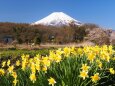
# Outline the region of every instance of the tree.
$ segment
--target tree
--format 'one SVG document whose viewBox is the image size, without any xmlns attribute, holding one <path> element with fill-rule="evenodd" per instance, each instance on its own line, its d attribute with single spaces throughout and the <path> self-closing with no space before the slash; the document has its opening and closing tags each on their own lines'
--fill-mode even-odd
<svg viewBox="0 0 115 86">
<path fill-rule="evenodd" d="M 34 38 L 34 43 L 40 45 L 41 43 L 41 39 L 39 35 Z"/>
<path fill-rule="evenodd" d="M 81 26 L 76 28 L 75 29 L 75 33 L 73 35 L 75 41 L 83 41 L 85 36 L 87 35 L 86 30 L 87 29 L 83 26 Z"/>
<path fill-rule="evenodd" d="M 21 38 L 17 38 L 17 42 L 20 44 L 24 43 L 23 42 Z"/>
</svg>

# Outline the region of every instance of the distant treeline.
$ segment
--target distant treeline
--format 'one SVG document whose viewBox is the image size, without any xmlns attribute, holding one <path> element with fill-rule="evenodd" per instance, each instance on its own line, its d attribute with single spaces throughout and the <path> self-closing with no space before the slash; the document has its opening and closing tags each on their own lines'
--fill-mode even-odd
<svg viewBox="0 0 115 86">
<path fill-rule="evenodd" d="M 93 24 L 85 24 L 81 26 L 76 26 L 74 25 L 59 27 L 46 26 L 40 25 L 34 25 L 18 23 L 11 23 L 5 22 L 7 23 L 0 23 L 0 39 L 2 43 L 2 38 L 5 36 L 12 36 L 13 38 L 14 41 L 15 39 L 18 43 L 22 44 L 20 43 L 33 43 L 33 42 L 37 44 L 44 43 L 57 43 L 61 44 L 75 42 L 79 42 L 83 41 L 87 39 L 88 35 L 92 29 L 93 30 L 95 28 L 100 28 L 97 25 Z"/>
</svg>

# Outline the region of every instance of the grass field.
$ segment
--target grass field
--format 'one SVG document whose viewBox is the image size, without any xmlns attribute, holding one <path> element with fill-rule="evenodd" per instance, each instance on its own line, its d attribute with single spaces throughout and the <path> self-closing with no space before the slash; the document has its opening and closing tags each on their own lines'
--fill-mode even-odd
<svg viewBox="0 0 115 86">
<path fill-rule="evenodd" d="M 105 85 L 106 86 L 113 85 L 111 86 L 115 85 L 115 59 L 115 52 L 114 48 L 115 47 L 103 45 L 105 46 L 94 46 L 78 48 L 74 47 L 55 48 L 55 49 L 49 48 L 51 49 L 31 50 L 0 50 L 0 86 L 51 86 L 49 85 L 54 86 L 101 86 Z"/>
</svg>

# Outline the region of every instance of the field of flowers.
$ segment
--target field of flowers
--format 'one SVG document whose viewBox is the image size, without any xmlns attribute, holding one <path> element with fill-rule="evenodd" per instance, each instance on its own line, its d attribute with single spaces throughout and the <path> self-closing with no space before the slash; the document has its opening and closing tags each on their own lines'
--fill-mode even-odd
<svg viewBox="0 0 115 86">
<path fill-rule="evenodd" d="M 48 54 L 45 55 L 37 54 L 33 56 L 31 56 L 28 54 L 23 54 L 14 61 L 13 61 L 9 59 L 2 60 L 0 64 L 0 86 L 51 86 L 49 85 L 54 86 L 101 86 L 106 85 L 104 86 L 113 85 L 111 86 L 115 85 L 115 52 L 112 46 L 109 46 L 106 45 L 102 46 L 84 47 L 82 48 L 68 47 L 56 49 L 54 50 L 50 50 Z"/>
</svg>

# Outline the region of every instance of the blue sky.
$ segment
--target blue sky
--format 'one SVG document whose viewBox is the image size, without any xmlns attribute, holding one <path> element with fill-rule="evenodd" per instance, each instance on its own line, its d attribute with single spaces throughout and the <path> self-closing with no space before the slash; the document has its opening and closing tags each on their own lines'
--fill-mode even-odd
<svg viewBox="0 0 115 86">
<path fill-rule="evenodd" d="M 0 22 L 10 22 L 27 23 L 31 23 L 36 21 L 42 18 L 43 18 L 53 12 L 55 12 L 59 11 L 63 12 L 80 21 L 84 23 L 94 23 L 106 28 L 110 28 L 115 29 L 115 0 L 0 0 Z"/>
</svg>

